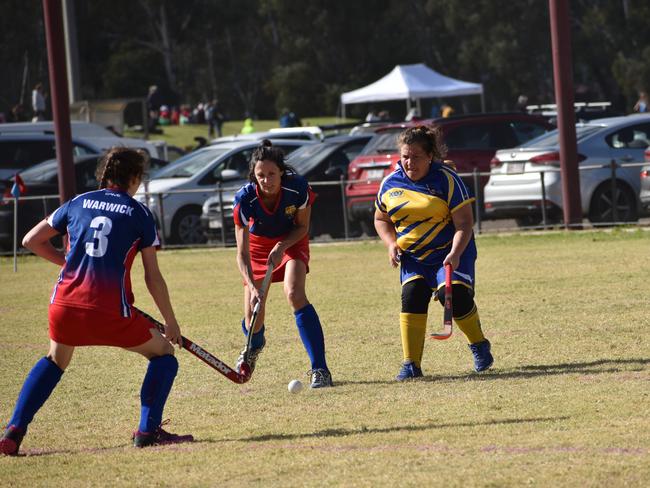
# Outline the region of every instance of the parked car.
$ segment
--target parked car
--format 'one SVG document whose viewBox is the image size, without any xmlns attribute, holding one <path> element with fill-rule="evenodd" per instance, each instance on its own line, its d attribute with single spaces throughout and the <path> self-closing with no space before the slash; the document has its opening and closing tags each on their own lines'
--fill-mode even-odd
<svg viewBox="0 0 650 488">
<path fill-rule="evenodd" d="M 79 121 L 71 121 L 70 124 L 72 138 L 78 140 L 82 140 L 87 144 L 99 150 L 95 152 L 102 152 L 114 146 L 122 146 L 141 149 L 145 150 L 151 157 L 155 157 L 162 158 L 162 153 L 154 143 L 143 139 L 123 137 L 115 132 L 95 123 Z M 53 137 L 55 134 L 55 127 L 53 121 L 42 121 L 40 122 L 30 122 L 10 123 L 0 124 L 0 137 L 21 135 L 26 136 L 33 136 L 40 135 Z"/>
<path fill-rule="evenodd" d="M 640 193 L 639 195 L 641 204 L 646 211 L 650 209 L 650 147 L 645 150 L 644 156 L 646 164 L 641 168 L 640 179 Z"/>
<path fill-rule="evenodd" d="M 317 197 L 311 216 L 310 235 L 315 236 L 328 233 L 333 238 L 344 237 L 343 202 L 340 184 L 313 185 L 320 182 L 337 183 L 347 174 L 348 165 L 361 151 L 371 138 L 373 134 L 362 134 L 355 136 L 337 136 L 326 139 L 320 143 L 303 146 L 288 156 L 287 163 L 312 184 Z M 201 221 L 204 231 L 210 240 L 221 241 L 223 222 L 227 241 L 234 239 L 233 204 L 235 192 L 248 182 L 248 178 L 228 182 L 228 190 L 224 191 L 220 197 L 216 195 L 206 200 L 203 206 Z M 221 210 L 223 204 L 223 217 Z"/>
<path fill-rule="evenodd" d="M 638 219 L 641 168 L 620 166 L 627 163 L 643 163 L 644 153 L 650 141 L 650 113 L 600 119 L 576 125 L 577 148 L 580 173 L 580 189 L 582 213 L 593 223 L 608 223 L 614 221 L 613 205 L 617 205 L 617 221 L 634 221 Z M 559 132 L 556 130 L 514 149 L 498 151 L 493 159 L 491 174 L 485 189 L 486 212 L 493 217 L 516 218 L 519 225 L 535 225 L 541 222 L 541 209 L 543 204 L 550 218 L 556 220 L 561 219 L 563 205 L 561 188 Z M 612 182 L 612 160 L 617 164 L 615 182 Z M 542 186 L 540 172 L 544 172 L 545 202 L 542 197 Z"/>
<path fill-rule="evenodd" d="M 0 135 L 0 180 L 6 180 L 12 177 L 19 172 L 27 169 L 43 161 L 56 157 L 56 149 L 54 135 L 32 135 L 22 134 Z M 102 150 L 85 141 L 73 138 L 72 143 L 73 156 L 80 156 L 92 154 L 96 154 Z"/>
<path fill-rule="evenodd" d="M 18 200 L 18 242 L 20 243 L 26 232 L 60 205 L 58 182 L 58 163 L 56 159 L 52 159 L 33 166 L 26 170 L 19 173 L 27 190 L 26 196 L 44 196 L 44 198 L 35 200 L 22 198 Z M 10 192 L 13 182 L 13 178 L 2 182 L 3 199 L 0 203 L 0 250 L 7 250 L 12 248 L 13 244 L 14 207 L 13 198 Z M 97 189 L 99 184 L 95 177 L 95 172 L 101 155 L 93 154 L 74 158 L 74 169 L 76 189 L 77 194 Z M 167 161 L 151 158 L 148 174 L 152 174 L 167 165 Z"/>
<path fill-rule="evenodd" d="M 374 202 L 381 180 L 395 169 L 400 156 L 397 144 L 397 135 L 407 127 L 425 124 L 439 126 L 443 134 L 444 141 L 448 148 L 447 158 L 454 162 L 459 173 L 470 173 L 476 170 L 487 174 L 490 170 L 490 162 L 497 149 L 516 146 L 554 128 L 541 117 L 517 112 L 518 113 L 483 113 L 433 119 L 412 121 L 380 128 L 361 154 L 350 164 L 347 178 L 353 182 L 346 187 L 346 194 L 350 218 L 353 222 L 358 223 L 366 234 L 374 234 Z M 475 194 L 473 177 L 465 177 L 465 181 L 471 191 Z M 479 193 L 487 180 L 486 176 L 480 179 Z"/>
<path fill-rule="evenodd" d="M 321 128 L 316 126 L 305 126 L 301 127 L 275 128 L 266 131 L 253 132 L 248 134 L 237 134 L 229 136 L 223 136 L 212 140 L 209 144 L 217 144 L 225 142 L 242 141 L 259 141 L 265 139 L 282 139 L 303 140 L 322 141 L 324 138 L 324 134 Z"/>
<path fill-rule="evenodd" d="M 200 217 L 203 204 L 206 199 L 214 195 L 217 185 L 247 177 L 250 158 L 254 150 L 259 147 L 260 141 L 237 141 L 205 146 L 182 157 L 154 175 L 146 187 L 141 186 L 135 198 L 149 206 L 160 227 L 166 241 L 175 244 L 197 244 L 206 242 L 206 238 L 200 223 Z M 282 140 L 270 140 L 276 146 L 288 153 L 306 144 L 316 144 L 312 141 L 302 140 Z"/>
</svg>

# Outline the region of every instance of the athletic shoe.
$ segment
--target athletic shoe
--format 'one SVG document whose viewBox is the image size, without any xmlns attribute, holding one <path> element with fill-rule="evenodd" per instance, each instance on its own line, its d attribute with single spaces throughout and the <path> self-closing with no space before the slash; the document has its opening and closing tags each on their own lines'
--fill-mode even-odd
<svg viewBox="0 0 650 488">
<path fill-rule="evenodd" d="M 403 381 L 412 379 L 422 377 L 423 375 L 421 368 L 417 367 L 413 361 L 409 361 L 403 363 L 399 373 L 395 378 L 396 381 Z"/>
<path fill-rule="evenodd" d="M 255 368 L 257 359 L 259 355 L 262 351 L 266 343 L 265 337 L 262 346 L 256 349 L 252 349 L 249 353 L 247 362 L 250 368 L 250 373 L 252 374 Z M 245 361 L 244 354 L 247 349 L 243 349 L 240 353 L 235 368 L 237 372 L 241 373 L 241 366 Z"/>
<path fill-rule="evenodd" d="M 25 434 L 25 430 L 9 424 L 0 440 L 0 455 L 7 455 L 12 456 L 17 455 L 21 443 Z"/>
<path fill-rule="evenodd" d="M 157 445 L 175 444 L 178 443 L 193 442 L 195 438 L 191 435 L 181 435 L 170 433 L 162 429 L 162 426 L 169 423 L 169 418 L 168 420 L 163 421 L 159 427 L 151 433 L 136 431 L 133 434 L 133 443 L 135 447 L 139 448 Z"/>
<path fill-rule="evenodd" d="M 473 344 L 469 344 L 469 347 L 473 354 L 474 358 L 474 367 L 476 372 L 480 372 L 484 371 L 488 369 L 492 366 L 494 359 L 490 351 L 491 350 L 491 346 L 490 342 L 486 339 L 486 340 Z"/>
<path fill-rule="evenodd" d="M 332 387 L 333 385 L 331 374 L 327 369 L 318 368 L 320 369 L 313 369 L 308 372 L 311 376 L 311 382 L 310 387 L 315 388 Z"/>
</svg>

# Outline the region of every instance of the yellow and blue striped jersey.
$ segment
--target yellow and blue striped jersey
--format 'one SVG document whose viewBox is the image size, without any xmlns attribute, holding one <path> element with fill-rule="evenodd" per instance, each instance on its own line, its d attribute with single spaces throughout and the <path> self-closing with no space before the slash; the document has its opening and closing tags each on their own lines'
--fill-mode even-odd
<svg viewBox="0 0 650 488">
<path fill-rule="evenodd" d="M 441 262 L 450 250 L 455 230 L 451 214 L 474 201 L 458 174 L 445 164 L 433 161 L 427 175 L 418 181 L 412 181 L 406 174 L 399 162 L 395 171 L 382 180 L 375 204 L 376 208 L 387 214 L 395 225 L 398 245 L 402 251 L 424 264 L 435 264 Z M 470 246 L 475 246 L 472 238 Z"/>
</svg>

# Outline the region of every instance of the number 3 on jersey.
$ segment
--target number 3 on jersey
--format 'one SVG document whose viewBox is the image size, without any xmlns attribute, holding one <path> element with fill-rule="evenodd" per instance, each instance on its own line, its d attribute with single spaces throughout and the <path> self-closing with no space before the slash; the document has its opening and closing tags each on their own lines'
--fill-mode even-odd
<svg viewBox="0 0 650 488">
<path fill-rule="evenodd" d="M 103 216 L 97 216 L 91 221 L 90 226 L 94 231 L 93 238 L 93 242 L 86 242 L 85 248 L 86 254 L 92 257 L 102 257 L 107 252 L 108 246 L 108 235 L 112 229 L 112 222 L 110 218 Z"/>
</svg>

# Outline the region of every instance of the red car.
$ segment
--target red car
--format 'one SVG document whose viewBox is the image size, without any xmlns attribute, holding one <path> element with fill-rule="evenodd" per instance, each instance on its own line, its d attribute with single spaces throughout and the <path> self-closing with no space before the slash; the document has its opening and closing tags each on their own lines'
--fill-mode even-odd
<svg viewBox="0 0 650 488">
<path fill-rule="evenodd" d="M 444 141 L 448 148 L 447 158 L 455 163 L 458 173 L 471 173 L 475 170 L 485 174 L 480 176 L 479 198 L 482 202 L 482 189 L 489 177 L 490 162 L 496 150 L 516 146 L 555 128 L 541 116 L 517 113 L 483 113 L 442 118 L 412 121 L 388 126 L 379 130 L 360 155 L 351 162 L 348 169 L 348 179 L 354 182 L 347 184 L 346 193 L 349 219 L 353 225 L 358 225 L 367 234 L 374 234 L 374 202 L 381 180 L 393 171 L 400 157 L 397 145 L 397 136 L 407 127 L 418 125 L 437 125 L 442 129 Z M 462 176 L 470 190 L 475 193 L 473 175 Z"/>
</svg>

